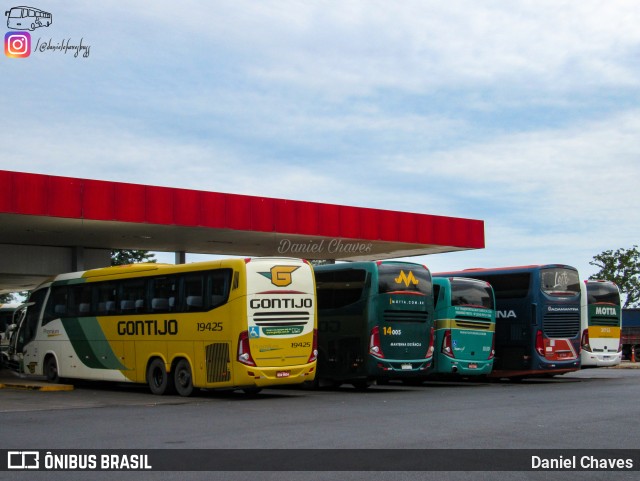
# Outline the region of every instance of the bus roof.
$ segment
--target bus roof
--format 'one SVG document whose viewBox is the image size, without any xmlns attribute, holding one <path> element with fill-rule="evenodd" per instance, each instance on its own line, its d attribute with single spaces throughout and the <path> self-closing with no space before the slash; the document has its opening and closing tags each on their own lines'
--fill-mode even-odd
<svg viewBox="0 0 640 481">
<path fill-rule="evenodd" d="M 434 273 L 433 275 L 439 277 L 445 277 L 476 272 L 481 273 L 506 272 L 507 271 L 532 271 L 547 268 L 564 268 L 578 270 L 574 267 L 563 264 L 532 264 L 532 265 L 500 267 L 490 268 L 471 268 L 455 271 L 450 271 Z"/>
</svg>

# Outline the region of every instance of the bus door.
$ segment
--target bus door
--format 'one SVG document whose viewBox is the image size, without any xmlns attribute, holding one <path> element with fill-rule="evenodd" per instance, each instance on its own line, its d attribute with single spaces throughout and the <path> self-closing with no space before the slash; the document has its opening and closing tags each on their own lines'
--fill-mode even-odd
<svg viewBox="0 0 640 481">
<path fill-rule="evenodd" d="M 12 352 L 15 360 L 18 363 L 20 372 L 35 374 L 38 360 L 37 332 L 42 311 L 48 290 L 47 287 L 34 292 L 30 297 L 24 313 L 23 318 L 14 335 L 13 346 Z"/>
</svg>

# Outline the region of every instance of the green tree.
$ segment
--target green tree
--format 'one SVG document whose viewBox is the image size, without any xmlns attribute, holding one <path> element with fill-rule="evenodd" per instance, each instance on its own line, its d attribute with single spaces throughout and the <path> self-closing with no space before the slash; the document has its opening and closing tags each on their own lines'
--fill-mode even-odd
<svg viewBox="0 0 640 481">
<path fill-rule="evenodd" d="M 147 262 L 156 263 L 155 255 L 146 250 L 135 250 L 117 249 L 111 251 L 111 266 L 124 265 L 136 263 Z"/>
<path fill-rule="evenodd" d="M 595 279 L 608 280 L 614 282 L 619 288 L 622 294 L 627 297 L 623 305 L 624 308 L 635 307 L 640 304 L 640 252 L 637 245 L 632 246 L 634 247 L 628 249 L 620 248 L 616 250 L 607 250 L 595 256 L 589 264 L 600 268 L 600 271 L 590 277 L 590 279 Z"/>
</svg>

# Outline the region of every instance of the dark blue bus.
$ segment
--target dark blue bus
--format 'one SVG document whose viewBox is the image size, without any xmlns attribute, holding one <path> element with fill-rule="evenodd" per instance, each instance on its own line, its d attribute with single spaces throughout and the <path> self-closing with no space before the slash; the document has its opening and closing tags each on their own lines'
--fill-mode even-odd
<svg viewBox="0 0 640 481">
<path fill-rule="evenodd" d="M 451 276 L 475 278 L 489 282 L 494 290 L 496 301 L 496 323 L 494 368 L 490 376 L 516 379 L 535 376 L 550 376 L 580 369 L 580 338 L 581 330 L 580 307 L 580 283 L 578 271 L 571 266 L 555 264 L 486 269 L 472 269 L 434 274 L 434 276 Z"/>
</svg>

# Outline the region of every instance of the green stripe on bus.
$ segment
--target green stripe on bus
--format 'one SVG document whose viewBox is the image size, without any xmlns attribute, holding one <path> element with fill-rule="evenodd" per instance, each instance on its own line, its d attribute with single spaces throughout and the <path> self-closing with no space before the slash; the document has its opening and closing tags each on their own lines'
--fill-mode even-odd
<svg viewBox="0 0 640 481">
<path fill-rule="evenodd" d="M 63 326 L 80 361 L 89 368 L 102 369 L 110 369 L 127 370 L 127 368 L 118 360 L 95 317 L 83 317 L 81 322 L 79 318 L 68 318 L 62 319 Z"/>
</svg>

